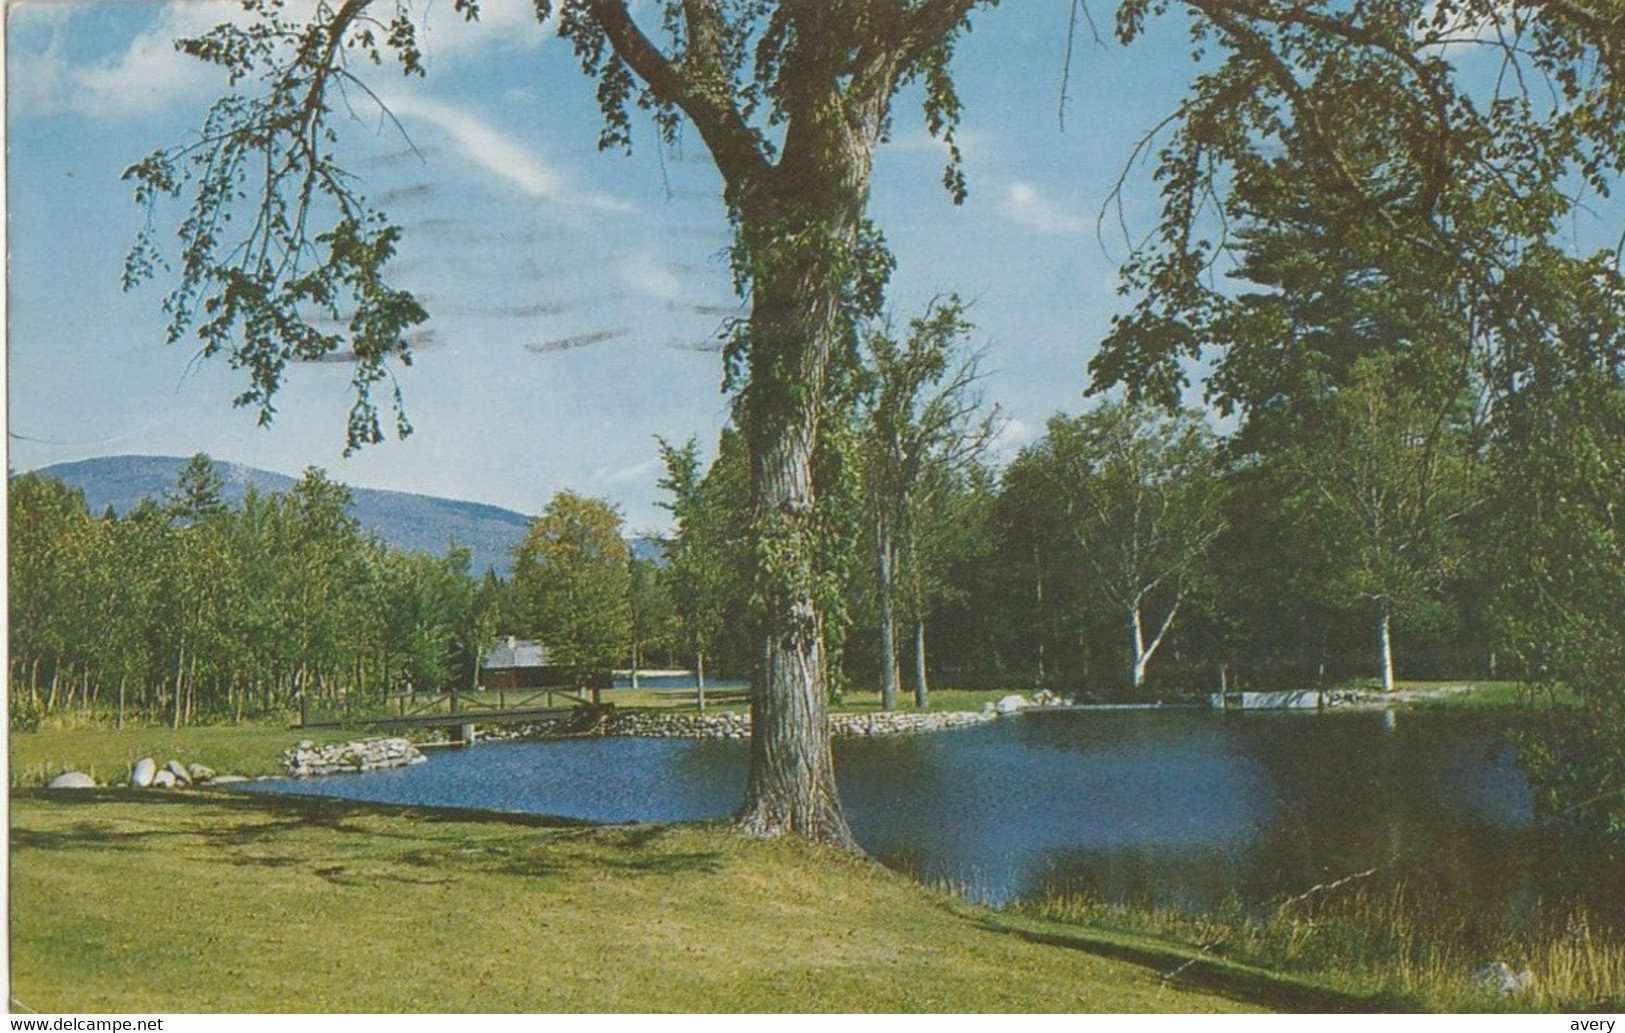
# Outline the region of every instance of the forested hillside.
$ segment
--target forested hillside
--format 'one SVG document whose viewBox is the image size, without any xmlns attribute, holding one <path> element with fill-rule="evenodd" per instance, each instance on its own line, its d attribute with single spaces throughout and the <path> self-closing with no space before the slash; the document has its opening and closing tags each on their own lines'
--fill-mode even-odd
<svg viewBox="0 0 1625 1033">
<path fill-rule="evenodd" d="M 522 537 L 530 517 L 492 505 L 419 494 L 352 487 L 353 513 L 361 528 L 399 549 L 443 554 L 452 543 L 469 549 L 471 569 L 478 575 L 488 567 L 505 576 L 512 561 L 512 549 Z M 126 514 L 143 499 L 159 500 L 170 490 L 187 459 L 163 456 L 113 456 L 51 465 L 36 472 L 83 491 L 87 507 L 98 515 L 110 507 L 119 515 Z M 293 477 L 218 459 L 214 464 L 223 481 L 222 496 L 230 504 L 239 505 L 250 485 L 263 495 L 288 491 L 297 483 Z"/>
</svg>

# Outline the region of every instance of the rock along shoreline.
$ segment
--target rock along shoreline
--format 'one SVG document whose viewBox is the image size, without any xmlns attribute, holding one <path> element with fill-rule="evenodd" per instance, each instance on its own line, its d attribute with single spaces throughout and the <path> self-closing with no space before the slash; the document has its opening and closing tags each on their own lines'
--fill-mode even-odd
<svg viewBox="0 0 1625 1033">
<path fill-rule="evenodd" d="M 749 715 L 724 712 L 713 714 L 666 714 L 637 711 L 620 712 L 609 710 L 590 714 L 587 721 L 574 717 L 551 722 L 491 728 L 478 736 L 478 740 L 489 742 L 574 737 L 624 737 L 742 740 L 749 738 L 751 723 Z M 316 745 L 306 739 L 280 756 L 288 777 L 301 778 L 382 770 L 422 763 L 427 759 L 419 748 L 451 745 L 443 738 L 413 742 L 399 736 Z M 831 733 L 838 738 L 871 738 L 925 733 L 980 725 L 999 718 L 999 713 L 990 709 L 983 712 L 967 712 L 834 714 L 830 716 Z"/>
<path fill-rule="evenodd" d="M 722 740 L 748 740 L 752 723 L 749 714 L 726 712 L 707 714 L 583 709 L 580 713 L 553 721 L 489 728 L 477 738 L 482 741 L 540 740 L 549 738 L 614 736 Z M 444 736 L 417 740 L 392 735 L 321 744 L 304 739 L 279 755 L 287 778 L 303 778 L 384 770 L 422 763 L 427 759 L 421 749 L 452 744 Z M 1026 709 L 1053 706 L 1058 700 L 1011 695 L 978 711 L 833 713 L 828 717 L 832 736 L 840 739 L 878 738 L 927 733 L 978 726 Z M 250 780 L 236 775 L 220 775 L 197 764 L 188 769 L 175 760 L 161 768 L 149 757 L 134 763 L 128 785 L 135 789 L 219 786 Z M 51 780 L 49 790 L 97 789 L 97 783 L 85 774 L 73 770 Z"/>
<path fill-rule="evenodd" d="M 481 741 L 501 741 L 571 737 L 615 736 L 728 740 L 748 739 L 752 722 L 748 713 L 719 712 L 711 714 L 604 710 L 539 723 L 492 727 L 479 733 Z M 1057 707 L 1063 701 L 1044 692 L 1032 699 L 1016 694 L 985 704 L 980 711 L 830 713 L 828 720 L 834 738 L 875 738 L 936 732 L 978 726 L 1022 710 Z M 419 743 L 426 746 L 449 744 L 443 739 Z"/>
</svg>

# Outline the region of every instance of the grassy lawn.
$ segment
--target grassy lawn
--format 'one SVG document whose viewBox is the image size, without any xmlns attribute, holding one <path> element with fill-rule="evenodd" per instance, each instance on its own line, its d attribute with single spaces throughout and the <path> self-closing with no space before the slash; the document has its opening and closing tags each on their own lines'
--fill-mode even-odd
<svg viewBox="0 0 1625 1033">
<path fill-rule="evenodd" d="M 353 739 L 359 734 L 352 730 L 328 729 L 303 731 L 278 724 L 246 724 L 226 726 L 191 726 L 178 730 L 161 727 L 46 729 L 30 732 L 12 732 L 9 736 L 10 785 L 14 787 L 40 786 L 64 771 L 79 770 L 105 784 L 124 783 L 135 760 L 150 756 L 161 765 L 172 759 L 209 766 L 222 774 L 257 775 L 284 774 L 277 755 L 305 737 L 320 742 Z"/>
<path fill-rule="evenodd" d="M 1510 681 L 1422 682 L 1397 682 L 1397 689 L 1428 689 L 1464 685 L 1468 686 L 1468 691 L 1419 700 L 1410 705 L 1420 708 L 1454 708 L 1465 707 L 1488 708 L 1524 706 L 1538 708 L 1573 705 L 1579 700 L 1567 689 L 1534 689 L 1522 683 Z"/>
<path fill-rule="evenodd" d="M 1236 965 L 1200 963 L 1169 985 L 1161 975 L 1195 956 L 1187 950 L 1001 915 L 921 887 L 868 862 L 804 845 L 743 840 L 721 826 L 569 827 L 532 817 L 357 805 L 339 801 L 109 790 L 75 794 L 15 793 L 11 802 L 11 950 L 13 1006 L 44 1012 L 335 1011 L 1106 1011 L 1207 1012 L 1361 1004 Z"/>
<path fill-rule="evenodd" d="M 991 690 L 969 690 L 948 688 L 932 689 L 928 697 L 928 712 L 980 711 L 985 703 L 995 702 L 1006 695 L 1019 694 L 1030 698 L 1033 690 L 1029 687 Z M 881 692 L 876 690 L 847 690 L 839 704 L 831 707 L 831 713 L 853 713 L 878 712 L 881 708 Z M 911 711 L 915 709 L 912 689 L 899 693 L 899 711 Z"/>
</svg>

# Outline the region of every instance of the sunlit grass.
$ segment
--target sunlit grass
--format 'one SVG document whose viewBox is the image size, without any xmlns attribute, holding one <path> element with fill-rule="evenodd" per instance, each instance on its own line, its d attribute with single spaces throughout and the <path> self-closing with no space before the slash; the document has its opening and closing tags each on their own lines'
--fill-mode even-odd
<svg viewBox="0 0 1625 1033">
<path fill-rule="evenodd" d="M 278 754 L 303 738 L 323 742 L 355 738 L 354 730 L 330 729 L 298 730 L 279 723 L 188 727 L 176 730 L 163 726 L 45 728 L 30 732 L 11 732 L 8 737 L 11 786 L 41 786 L 57 775 L 70 770 L 82 771 L 104 784 L 124 783 L 135 760 L 151 756 L 160 765 L 171 759 L 208 766 L 219 773 L 249 776 L 283 774 Z"/>
<path fill-rule="evenodd" d="M 927 889 L 860 858 L 801 843 L 744 839 L 724 825 L 573 827 L 537 818 L 277 797 L 104 792 L 72 795 L 13 794 L 11 814 L 11 989 L 15 1006 L 38 1012 L 625 1012 L 1129 1012 L 1250 1011 L 1271 1003 L 1267 987 L 1216 991 L 1166 985 L 1157 963 L 1126 960 L 1093 949 L 1059 949 L 1000 925 L 999 915 Z"/>
</svg>

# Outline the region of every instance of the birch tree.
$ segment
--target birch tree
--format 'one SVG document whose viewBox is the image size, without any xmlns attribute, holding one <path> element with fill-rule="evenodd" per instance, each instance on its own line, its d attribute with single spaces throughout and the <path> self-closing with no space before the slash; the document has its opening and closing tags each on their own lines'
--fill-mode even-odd
<svg viewBox="0 0 1625 1033">
<path fill-rule="evenodd" d="M 1149 666 L 1195 587 L 1209 546 L 1224 529 L 1222 470 L 1214 437 L 1196 413 L 1168 416 L 1149 406 L 1111 401 L 1075 418 L 1053 417 L 1038 451 L 1051 493 L 1058 499 L 1061 522 L 1095 578 L 1084 589 L 1096 591 L 1116 609 L 1126 635 L 1129 683 L 1138 691 L 1144 686 Z"/>
<path fill-rule="evenodd" d="M 947 487 L 984 453 L 998 427 L 997 409 L 988 410 L 979 386 L 983 376 L 979 354 L 964 349 L 963 338 L 970 328 L 957 297 L 933 303 L 923 315 L 910 321 L 908 335 L 899 341 L 887 328 L 876 329 L 865 338 L 863 387 L 858 398 L 866 515 L 872 525 L 882 677 L 882 709 L 896 710 L 900 689 L 897 607 L 906 601 L 913 618 L 916 660 L 916 705 L 925 706 L 924 646 L 925 586 L 930 577 L 921 527 Z"/>
</svg>

